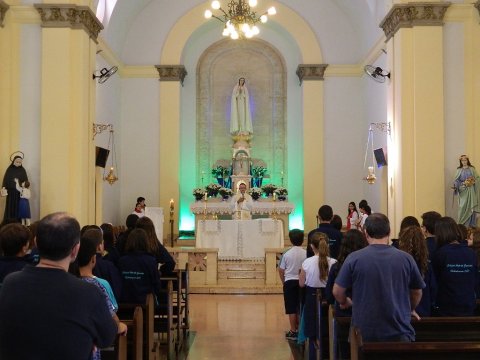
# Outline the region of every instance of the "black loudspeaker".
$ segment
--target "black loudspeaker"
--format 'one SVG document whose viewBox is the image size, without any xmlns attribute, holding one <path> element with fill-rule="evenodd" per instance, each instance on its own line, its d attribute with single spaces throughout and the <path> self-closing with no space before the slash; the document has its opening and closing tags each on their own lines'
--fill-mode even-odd
<svg viewBox="0 0 480 360">
<path fill-rule="evenodd" d="M 374 150 L 374 154 L 377 164 L 378 167 L 380 168 L 380 167 L 388 165 L 387 162 L 385 154 L 382 147 Z"/>
<path fill-rule="evenodd" d="M 110 150 L 100 147 L 97 146 L 96 149 L 96 154 L 95 165 L 99 167 L 105 168 L 109 154 Z"/>
</svg>

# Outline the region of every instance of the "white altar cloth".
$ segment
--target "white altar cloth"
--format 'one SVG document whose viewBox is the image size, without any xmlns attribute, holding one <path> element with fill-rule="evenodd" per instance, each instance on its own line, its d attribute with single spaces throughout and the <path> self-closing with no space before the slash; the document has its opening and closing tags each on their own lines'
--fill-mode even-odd
<svg viewBox="0 0 480 360">
<path fill-rule="evenodd" d="M 196 248 L 219 248 L 218 258 L 226 260 L 247 259 L 264 259 L 265 255 L 265 248 L 279 248 L 283 247 L 284 238 L 283 229 L 283 225 L 280 220 L 266 219 L 259 219 L 255 220 L 200 220 L 196 235 Z"/>
</svg>

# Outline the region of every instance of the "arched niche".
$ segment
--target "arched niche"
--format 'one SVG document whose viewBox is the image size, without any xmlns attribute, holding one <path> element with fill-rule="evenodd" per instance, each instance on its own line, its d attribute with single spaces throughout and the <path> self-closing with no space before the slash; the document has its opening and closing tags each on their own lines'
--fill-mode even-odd
<svg viewBox="0 0 480 360">
<path fill-rule="evenodd" d="M 240 77 L 244 77 L 249 91 L 252 114 L 253 132 L 253 137 L 251 141 L 251 157 L 264 160 L 266 164 L 273 183 L 279 183 L 281 173 L 287 171 L 286 156 L 286 71 L 284 61 L 279 52 L 265 41 L 248 39 L 248 41 L 240 41 L 222 40 L 212 45 L 206 49 L 200 58 L 197 68 L 197 179 L 201 178 L 203 174 L 210 173 L 212 165 L 219 159 L 227 159 L 232 157 L 232 147 L 233 143 L 230 133 L 230 102 L 233 89 Z"/>
</svg>

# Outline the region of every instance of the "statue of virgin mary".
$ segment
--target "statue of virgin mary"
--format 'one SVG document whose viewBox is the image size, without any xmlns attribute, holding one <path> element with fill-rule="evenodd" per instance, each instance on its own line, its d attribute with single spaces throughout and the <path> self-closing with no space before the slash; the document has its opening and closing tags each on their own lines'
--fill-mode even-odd
<svg viewBox="0 0 480 360">
<path fill-rule="evenodd" d="M 232 93 L 231 102 L 231 112 L 230 133 L 233 135 L 241 135 L 252 134 L 253 130 L 251 114 L 249 100 L 249 95 L 248 90 L 245 84 L 245 78 L 242 77 L 235 86 Z"/>
</svg>

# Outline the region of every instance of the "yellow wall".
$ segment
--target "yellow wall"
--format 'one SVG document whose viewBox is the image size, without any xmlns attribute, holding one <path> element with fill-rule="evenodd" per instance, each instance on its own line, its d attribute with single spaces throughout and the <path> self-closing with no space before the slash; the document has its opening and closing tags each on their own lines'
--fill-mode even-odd
<svg viewBox="0 0 480 360">
<path fill-rule="evenodd" d="M 389 93 L 389 112 L 393 117 L 393 140 L 389 145 L 395 147 L 394 163 L 389 170 L 389 200 L 389 215 L 394 223 L 394 231 L 404 216 L 411 215 L 418 217 L 425 211 L 435 210 L 443 213 L 445 208 L 444 189 L 444 135 L 443 60 L 443 28 L 439 26 L 420 26 L 412 28 L 400 29 L 389 42 L 388 50 L 391 56 L 390 63 L 392 67 L 392 81 Z"/>
<path fill-rule="evenodd" d="M 159 138 L 160 152 L 159 156 L 160 162 L 160 174 L 159 178 L 160 190 L 159 206 L 164 208 L 164 215 L 165 219 L 163 233 L 165 238 L 170 234 L 169 217 L 169 203 L 171 198 L 176 203 L 174 216 L 175 224 L 175 232 L 178 228 L 179 181 L 180 145 L 180 89 L 181 85 L 179 81 L 162 81 L 160 85 L 160 134 Z"/>
<path fill-rule="evenodd" d="M 324 127 L 323 86 L 323 81 L 304 81 L 302 85 L 303 89 L 303 122 L 304 154 L 304 223 L 306 231 L 316 228 L 316 216 L 318 212 L 318 208 L 323 204 L 324 198 L 324 138 L 323 131 Z"/>
<path fill-rule="evenodd" d="M 81 224 L 93 223 L 95 219 L 95 186 L 94 149 L 92 139 L 92 128 L 94 109 L 92 102 L 94 98 L 94 82 L 91 77 L 95 62 L 95 45 L 86 32 L 67 28 L 43 28 L 42 32 L 41 139 L 41 169 L 40 210 L 41 216 L 56 211 L 68 211 L 77 217 Z"/>
</svg>

